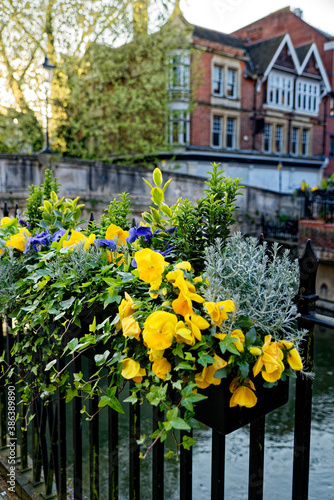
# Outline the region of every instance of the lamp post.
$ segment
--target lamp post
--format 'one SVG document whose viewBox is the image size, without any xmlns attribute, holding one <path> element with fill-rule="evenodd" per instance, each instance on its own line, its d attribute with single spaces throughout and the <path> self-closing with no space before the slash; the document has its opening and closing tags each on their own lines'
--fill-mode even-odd
<svg viewBox="0 0 334 500">
<path fill-rule="evenodd" d="M 49 105 L 49 90 L 47 87 L 46 92 L 46 118 L 45 139 L 45 143 L 44 147 L 40 153 L 47 154 L 55 154 L 55 153 L 50 146 L 49 141 L 49 121 L 48 117 Z M 46 53 L 45 58 L 42 66 L 47 76 L 44 82 L 45 83 L 51 84 L 55 67 L 49 60 Z"/>
</svg>

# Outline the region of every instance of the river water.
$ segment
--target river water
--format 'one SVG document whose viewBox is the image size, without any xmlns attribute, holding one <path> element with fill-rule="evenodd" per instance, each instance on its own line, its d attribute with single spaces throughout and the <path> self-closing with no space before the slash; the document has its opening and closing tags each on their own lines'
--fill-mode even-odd
<svg viewBox="0 0 334 500">
<path fill-rule="evenodd" d="M 313 397 L 310 467 L 309 500 L 334 500 L 334 330 L 317 328 L 315 338 L 315 375 Z M 293 433 L 294 423 L 294 384 L 290 382 L 290 398 L 288 404 L 266 416 L 266 424 L 264 486 L 264 500 L 290 500 L 292 496 Z M 248 498 L 249 429 L 247 426 L 226 436 L 226 465 L 225 496 L 226 500 L 243 500 Z M 211 429 L 203 429 L 194 433 L 197 442 L 193 449 L 193 500 L 210 500 L 211 440 Z M 128 487 L 129 472 L 128 467 L 128 432 L 127 417 L 120 419 L 120 474 L 119 499 L 124 500 L 129 498 Z M 179 500 L 179 464 L 174 460 L 168 460 L 165 465 L 165 500 Z M 107 460 L 106 427 L 103 417 L 100 421 L 101 479 L 101 499 L 106 500 L 108 496 L 107 487 Z M 151 499 L 151 457 L 141 461 L 141 499 L 146 500 Z M 143 434 L 149 435 L 151 423 L 149 410 L 142 413 Z M 89 477 L 88 466 L 88 457 L 84 459 L 84 477 Z M 86 492 L 85 498 L 89 498 Z"/>
</svg>

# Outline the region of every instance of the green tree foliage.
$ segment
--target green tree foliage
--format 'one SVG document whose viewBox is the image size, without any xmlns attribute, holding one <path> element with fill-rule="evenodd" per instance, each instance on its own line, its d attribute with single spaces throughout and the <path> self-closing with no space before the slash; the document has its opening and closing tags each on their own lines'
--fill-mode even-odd
<svg viewBox="0 0 334 500">
<path fill-rule="evenodd" d="M 154 36 L 144 35 L 146 6 L 152 23 L 148 28 L 154 30 L 163 24 L 170 14 L 171 0 L 89 0 L 2 0 L 0 12 L 0 87 L 3 91 L 0 103 L 0 151 L 17 152 L 41 149 L 43 135 L 42 130 L 45 123 L 45 101 L 47 88 L 41 67 L 46 51 L 56 68 L 51 94 L 52 112 L 51 139 L 53 148 L 68 154 L 84 157 L 110 157 L 111 153 L 149 151 L 148 144 L 152 142 L 154 149 L 163 136 L 163 114 L 166 110 L 167 97 L 161 92 L 168 76 L 157 74 L 163 69 L 162 51 L 166 51 L 168 44 L 163 40 L 172 36 L 169 28 Z M 142 11 L 144 21 L 138 23 L 134 34 L 133 7 L 137 13 Z"/>
<path fill-rule="evenodd" d="M 164 144 L 166 133 L 165 127 L 168 103 L 168 71 L 166 54 L 178 43 L 177 37 L 173 37 L 173 43 L 164 30 L 152 35 L 140 35 L 133 41 L 116 49 L 97 44 L 91 45 L 79 63 L 72 59 L 65 60 L 68 92 L 64 104 L 63 119 L 59 119 L 57 133 L 66 152 L 72 156 L 94 158 L 99 157 L 110 158 L 116 155 L 127 154 L 154 153 Z"/>
</svg>

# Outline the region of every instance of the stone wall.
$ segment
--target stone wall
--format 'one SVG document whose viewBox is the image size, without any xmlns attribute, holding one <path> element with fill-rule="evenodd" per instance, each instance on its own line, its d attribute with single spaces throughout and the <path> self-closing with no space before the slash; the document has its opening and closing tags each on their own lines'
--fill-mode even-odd
<svg viewBox="0 0 334 500">
<path fill-rule="evenodd" d="M 61 158 L 50 164 L 60 183 L 60 195 L 70 198 L 80 196 L 80 201 L 86 205 L 85 218 L 92 210 L 97 217 L 119 193 L 126 192 L 131 195 L 131 204 L 137 218 L 151 204 L 149 188 L 141 178 L 145 178 L 151 182 L 152 168 L 135 165 L 126 166 L 95 161 Z M 246 187 L 239 190 L 243 194 L 237 198 L 238 213 L 237 215 L 238 223 L 234 228 L 246 233 L 258 235 L 261 231 L 261 215 L 272 217 L 278 214 L 298 217 L 299 213 L 298 201 L 291 195 L 286 195 L 258 188 Z M 43 180 L 43 166 L 41 166 L 37 155 L 0 155 L 0 207 L 6 201 L 12 216 L 16 203 L 23 212 L 25 205 L 25 201 L 29 194 L 28 188 L 32 184 L 39 185 Z M 175 203 L 181 197 L 194 201 L 203 196 L 205 187 L 205 178 L 174 172 L 163 171 L 164 182 L 172 176 L 173 180 L 166 191 L 166 202 L 170 205 Z"/>
</svg>

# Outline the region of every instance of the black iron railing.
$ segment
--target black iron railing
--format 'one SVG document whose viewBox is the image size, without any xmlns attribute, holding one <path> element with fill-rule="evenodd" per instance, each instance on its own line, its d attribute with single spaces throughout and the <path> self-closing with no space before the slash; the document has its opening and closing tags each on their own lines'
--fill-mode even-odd
<svg viewBox="0 0 334 500">
<path fill-rule="evenodd" d="M 317 190 L 310 193 L 306 192 L 304 194 L 303 213 L 300 218 L 309 219 L 320 219 L 328 223 L 334 223 L 334 191 Z"/>
</svg>

